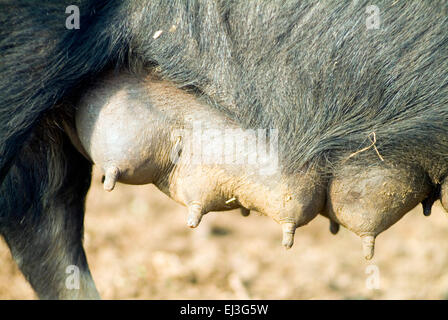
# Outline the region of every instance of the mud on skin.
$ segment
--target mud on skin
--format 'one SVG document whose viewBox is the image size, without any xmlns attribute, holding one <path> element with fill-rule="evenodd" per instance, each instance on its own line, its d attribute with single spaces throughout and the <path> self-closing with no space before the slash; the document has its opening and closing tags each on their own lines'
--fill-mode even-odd
<svg viewBox="0 0 448 320">
<path fill-rule="evenodd" d="M 336 235 L 340 224 L 361 237 L 364 255 L 368 259 L 373 258 L 375 238 L 399 220 L 405 214 L 421 202 L 425 215 L 429 213 L 433 203 L 439 196 L 437 189 L 427 175 L 424 169 L 417 165 L 371 159 L 371 165 L 365 166 L 365 159 L 344 161 L 334 168 L 328 184 L 312 169 L 301 175 L 281 174 L 279 170 L 274 176 L 260 174 L 259 167 L 247 164 L 248 153 L 236 154 L 231 163 L 194 163 L 195 144 L 193 135 L 181 132 L 191 132 L 197 122 L 205 133 L 209 129 L 241 129 L 236 123 L 217 111 L 209 108 L 196 95 L 175 87 L 171 82 L 159 80 L 154 73 L 143 81 L 128 73 L 108 74 L 79 101 L 76 119 L 77 132 L 71 138 L 81 151 L 104 171 L 104 189 L 111 191 L 117 181 L 132 184 L 153 183 L 174 200 L 188 207 L 187 226 L 198 227 L 203 215 L 211 211 L 231 210 L 240 207 L 245 216 L 252 209 L 269 216 L 282 225 L 284 246 L 289 249 L 293 244 L 295 229 L 307 223 L 320 213 L 330 218 L 330 231 Z M 202 143 L 209 146 L 222 146 L 222 137 L 204 134 L 199 139 L 206 139 Z M 233 148 L 223 148 L 223 158 L 227 159 L 235 153 Z M 244 143 L 244 137 L 241 133 L 235 140 Z"/>
<path fill-rule="evenodd" d="M 307 223 L 323 210 L 325 194 L 323 184 L 312 169 L 301 175 L 282 175 L 280 167 L 269 174 L 263 173 L 260 162 L 248 163 L 249 148 L 242 153 L 236 152 L 233 147 L 227 148 L 223 144 L 223 136 L 208 135 L 206 130 L 222 130 L 219 132 L 232 132 L 231 138 L 234 142 L 244 144 L 246 136 L 237 124 L 203 103 L 193 94 L 177 88 L 169 82 L 160 80 L 153 74 L 143 81 L 128 73 L 116 75 L 110 73 L 79 100 L 76 116 L 76 133 L 70 136 L 78 149 L 104 171 L 104 190 L 111 191 L 117 181 L 129 184 L 142 184 L 153 183 L 162 191 L 176 201 L 188 207 L 187 226 L 198 227 L 203 215 L 211 211 L 221 211 L 242 208 L 243 215 L 247 215 L 251 209 L 271 217 L 282 226 L 283 236 L 282 244 L 288 249 L 293 245 L 295 229 Z M 195 138 L 194 128 L 200 123 L 201 137 L 201 146 L 213 146 L 223 151 L 221 161 L 194 161 L 198 142 Z M 222 159 L 232 159 L 223 163 Z"/>
<path fill-rule="evenodd" d="M 400 163 L 391 163 L 378 161 L 376 163 L 372 161 L 373 165 L 367 167 L 361 166 L 355 162 L 343 164 L 335 170 L 328 186 L 326 208 L 324 214 L 334 223 L 340 224 L 360 236 L 362 240 L 363 252 L 366 259 L 371 259 L 374 254 L 374 245 L 376 236 L 394 224 L 419 203 L 428 198 L 435 187 L 431 182 L 424 170 L 417 166 Z"/>
<path fill-rule="evenodd" d="M 188 207 L 188 227 L 198 227 L 203 215 L 211 211 L 221 211 L 240 207 L 246 216 L 251 209 L 267 215 L 282 225 L 284 246 L 289 249 L 293 244 L 295 228 L 310 222 L 319 212 L 331 219 L 330 231 L 336 235 L 340 224 L 360 236 L 362 240 L 364 255 L 367 259 L 373 258 L 375 237 L 394 224 L 405 214 L 419 203 L 423 203 L 425 213 L 430 212 L 431 205 L 439 196 L 423 169 L 419 166 L 385 162 L 374 159 L 369 162 L 374 165 L 366 166 L 358 161 L 343 162 L 335 168 L 328 185 L 312 169 L 301 175 L 283 175 L 278 172 L 276 176 L 260 174 L 258 166 L 247 164 L 247 154 L 237 154 L 232 163 L 192 163 L 195 145 L 192 135 L 178 133 L 191 130 L 197 122 L 201 123 L 203 132 L 209 129 L 239 129 L 236 123 L 206 106 L 193 94 L 177 88 L 169 82 L 159 80 L 155 74 L 142 81 L 128 73 L 117 75 L 109 74 L 83 96 L 79 103 L 76 120 L 79 141 L 76 136 L 72 138 L 80 150 L 102 168 L 105 175 L 104 188 L 111 192 L 117 181 L 133 184 L 154 183 L 157 187 L 176 201 Z M 220 138 L 205 134 L 200 137 L 206 145 L 220 145 Z M 224 158 L 234 153 L 233 149 L 223 148 Z M 243 141 L 244 136 L 238 136 L 236 140 Z M 326 207 L 322 208 L 326 197 Z"/>
</svg>

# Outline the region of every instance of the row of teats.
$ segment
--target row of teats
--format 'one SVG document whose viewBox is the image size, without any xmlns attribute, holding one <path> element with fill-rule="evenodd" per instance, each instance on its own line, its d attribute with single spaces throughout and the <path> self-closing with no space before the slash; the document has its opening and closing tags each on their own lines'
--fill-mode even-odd
<svg viewBox="0 0 448 320">
<path fill-rule="evenodd" d="M 364 256 L 369 259 L 373 258 L 375 237 L 395 223 L 406 213 L 422 201 L 426 215 L 430 212 L 432 204 L 439 196 L 439 190 L 434 190 L 425 173 L 411 166 L 379 160 L 376 165 L 365 167 L 353 160 L 345 162 L 335 168 L 331 178 L 323 179 L 311 168 L 298 175 L 286 175 L 281 173 L 281 168 L 267 174 L 259 169 L 260 162 L 238 161 L 247 158 L 250 148 L 237 153 L 232 159 L 233 148 L 224 148 L 228 161 L 208 162 L 194 161 L 193 155 L 198 144 L 194 134 L 183 134 L 200 122 L 205 130 L 212 129 L 216 132 L 232 132 L 237 135 L 234 141 L 247 136 L 239 137 L 237 124 L 199 100 L 194 95 L 177 88 L 173 84 L 150 77 L 143 82 L 128 74 L 107 76 L 85 94 L 77 106 L 76 123 L 76 136 L 71 136 L 73 144 L 104 171 L 104 190 L 112 191 L 117 181 L 130 184 L 154 184 L 170 197 L 188 208 L 187 226 L 197 227 L 205 213 L 240 208 L 246 217 L 252 209 L 272 218 L 282 226 L 283 244 L 286 248 L 292 247 L 296 228 L 308 223 L 320 213 L 329 218 L 331 232 L 336 234 L 341 224 L 362 238 Z M 203 134 L 200 139 L 212 146 L 220 146 L 219 136 Z M 447 188 L 442 185 L 442 203 L 447 209 L 446 193 Z M 183 132 L 173 136 L 173 132 Z"/>
</svg>

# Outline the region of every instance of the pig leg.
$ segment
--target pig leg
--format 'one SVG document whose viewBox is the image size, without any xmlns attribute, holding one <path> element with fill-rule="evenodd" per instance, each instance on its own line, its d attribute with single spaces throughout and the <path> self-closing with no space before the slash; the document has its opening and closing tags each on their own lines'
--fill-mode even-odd
<svg viewBox="0 0 448 320">
<path fill-rule="evenodd" d="M 22 150 L 0 189 L 0 205 L 2 209 L 0 216 L 0 232 L 11 250 L 12 256 L 40 299 L 99 299 L 99 295 L 91 276 L 82 243 L 85 196 L 90 185 L 91 164 L 76 151 L 58 129 L 54 130 L 38 127 Z M 1 217 L 9 217 L 2 221 Z"/>
</svg>

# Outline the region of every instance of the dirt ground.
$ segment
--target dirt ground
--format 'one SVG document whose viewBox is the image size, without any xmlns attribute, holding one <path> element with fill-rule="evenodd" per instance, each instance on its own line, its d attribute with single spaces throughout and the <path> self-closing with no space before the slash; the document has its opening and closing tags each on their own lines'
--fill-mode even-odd
<svg viewBox="0 0 448 320">
<path fill-rule="evenodd" d="M 90 266 L 100 294 L 105 299 L 448 299 L 448 218 L 437 201 L 430 217 L 423 217 L 421 205 L 408 214 L 398 223 L 378 237 L 375 257 L 370 261 L 363 260 L 360 239 L 342 227 L 338 235 L 334 236 L 328 231 L 328 221 L 321 216 L 297 231 L 293 248 L 289 250 L 282 249 L 280 227 L 268 218 L 254 213 L 245 219 L 236 211 L 207 214 L 197 229 L 186 228 L 186 210 L 152 186 L 130 186 L 119 184 L 111 194 L 103 191 L 97 171 L 87 201 L 85 245 Z M 0 244 L 0 299 L 35 299 L 35 295 L 15 265 L 3 240 Z"/>
</svg>

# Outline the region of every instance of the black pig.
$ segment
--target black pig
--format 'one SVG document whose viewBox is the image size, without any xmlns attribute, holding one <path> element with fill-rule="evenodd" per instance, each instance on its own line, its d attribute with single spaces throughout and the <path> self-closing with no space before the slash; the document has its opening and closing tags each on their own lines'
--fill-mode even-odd
<svg viewBox="0 0 448 320">
<path fill-rule="evenodd" d="M 71 3 L 79 6 L 81 14 L 80 29 L 65 29 L 65 4 L 55 0 L 39 1 L 0 1 L 0 209 L 0 231 L 25 276 L 41 298 L 89 298 L 98 296 L 90 275 L 82 246 L 84 199 L 90 184 L 91 164 L 76 150 L 61 127 L 72 120 L 77 99 L 106 70 L 125 69 L 144 79 L 155 68 L 165 80 L 175 83 L 178 88 L 196 91 L 211 109 L 221 113 L 242 129 L 275 128 L 279 133 L 279 161 L 282 177 L 306 176 L 310 172 L 323 188 L 335 170 L 347 156 L 366 148 L 366 139 L 375 131 L 377 150 L 388 164 L 401 164 L 405 168 L 417 168 L 431 188 L 443 183 L 447 174 L 448 138 L 448 7 L 447 1 L 376 1 L 378 24 L 368 25 L 370 1 L 217 1 L 195 0 L 186 2 L 157 0 L 133 1 L 78 0 Z M 64 286 L 65 269 L 76 264 L 81 270 L 81 290 L 69 290 Z M 371 147 L 352 158 L 361 169 L 374 165 L 380 160 Z M 300 190 L 300 182 L 288 181 L 288 188 Z M 446 208 L 446 187 L 442 186 L 441 196 Z"/>
</svg>

